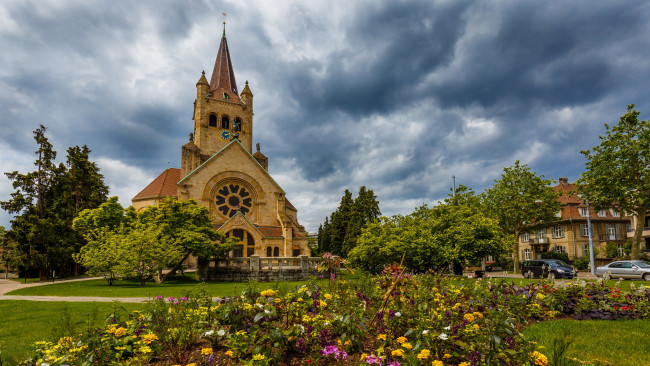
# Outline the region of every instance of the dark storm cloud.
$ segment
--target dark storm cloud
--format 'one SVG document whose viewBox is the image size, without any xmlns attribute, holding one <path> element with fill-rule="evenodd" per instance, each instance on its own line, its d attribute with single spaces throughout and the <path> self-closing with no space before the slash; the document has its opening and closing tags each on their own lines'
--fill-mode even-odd
<svg viewBox="0 0 650 366">
<path fill-rule="evenodd" d="M 31 132 L 40 122 L 50 126 L 49 134 L 61 156 L 68 146 L 87 144 L 114 176 L 110 178 L 125 202 L 168 165 L 179 167 L 179 151 L 192 127 L 192 103 L 201 69 L 211 72 L 221 36 L 221 11 L 230 14 L 226 34 L 240 90 L 248 79 L 255 97 L 255 136 L 270 159 L 271 174 L 286 175 L 282 184 L 293 201 L 302 201 L 301 220 L 312 231 L 340 198 L 345 187 L 355 191 L 362 183 L 373 189 L 390 210 L 383 213 L 408 212 L 415 205 L 446 197 L 452 174 L 461 183 L 479 190 L 491 184 L 504 167 L 519 159 L 547 177 L 578 177 L 585 164 L 579 152 L 596 144 L 604 122 L 614 123 L 630 102 L 646 115 L 650 109 L 648 87 L 650 37 L 650 4 L 638 1 L 610 3 L 586 1 L 548 2 L 411 1 L 405 2 L 302 2 L 290 0 L 273 2 L 154 1 L 70 2 L 10 2 L 0 6 L 0 154 L 30 163 L 34 148 Z M 126 170 L 143 181 L 131 182 L 119 172 Z M 0 182 L 0 193 L 7 196 L 11 186 L 6 181 Z M 6 170 L 18 167 L 4 164 Z"/>
</svg>

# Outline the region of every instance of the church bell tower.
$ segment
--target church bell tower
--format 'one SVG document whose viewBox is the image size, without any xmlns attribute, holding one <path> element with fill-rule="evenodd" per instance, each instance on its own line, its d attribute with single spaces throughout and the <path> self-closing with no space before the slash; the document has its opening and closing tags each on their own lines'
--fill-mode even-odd
<svg viewBox="0 0 650 366">
<path fill-rule="evenodd" d="M 248 80 L 240 95 L 238 91 L 225 33 L 225 21 L 224 29 L 211 77 L 209 83 L 204 71 L 196 85 L 197 91 L 193 112 L 194 129 L 189 142 L 182 147 L 181 170 L 181 176 L 184 177 L 192 171 L 199 165 L 226 146 L 234 139 L 238 139 L 247 151 L 252 154 L 253 128 L 253 95 L 248 85 Z"/>
</svg>

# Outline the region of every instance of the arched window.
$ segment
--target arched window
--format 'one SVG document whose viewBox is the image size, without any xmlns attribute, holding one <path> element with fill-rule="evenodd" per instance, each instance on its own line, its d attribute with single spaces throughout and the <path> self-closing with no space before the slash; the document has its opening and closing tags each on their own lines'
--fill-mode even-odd
<svg viewBox="0 0 650 366">
<path fill-rule="evenodd" d="M 268 246 L 266 250 L 266 256 L 268 257 L 272 257 L 272 251 L 273 251 L 272 247 Z"/>
<path fill-rule="evenodd" d="M 240 118 L 238 117 L 236 117 L 233 124 L 233 127 L 235 131 L 241 131 L 242 127 L 242 122 Z"/>
<path fill-rule="evenodd" d="M 221 128 L 224 129 L 230 129 L 230 125 L 228 116 L 222 116 L 221 123 Z"/>
<path fill-rule="evenodd" d="M 210 114 L 209 119 L 209 127 L 217 127 L 217 118 L 216 114 Z"/>
<path fill-rule="evenodd" d="M 279 257 L 279 247 L 276 246 L 273 251 L 273 256 L 275 257 Z"/>
<path fill-rule="evenodd" d="M 301 250 L 300 246 L 296 245 L 293 247 L 293 251 L 292 255 L 293 257 L 297 257 L 301 255 Z"/>
<path fill-rule="evenodd" d="M 236 237 L 239 241 L 236 247 L 233 251 L 232 257 L 249 257 L 254 254 L 255 248 L 255 241 L 252 235 L 246 231 L 242 229 L 234 229 L 227 233 L 226 237 Z"/>
</svg>

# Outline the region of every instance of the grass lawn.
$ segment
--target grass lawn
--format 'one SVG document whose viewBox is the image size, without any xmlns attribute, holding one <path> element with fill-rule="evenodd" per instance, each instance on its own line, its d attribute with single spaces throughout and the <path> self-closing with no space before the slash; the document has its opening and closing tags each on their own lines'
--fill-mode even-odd
<svg viewBox="0 0 650 366">
<path fill-rule="evenodd" d="M 160 295 L 164 297 L 174 296 L 179 297 L 198 289 L 201 282 L 194 279 L 191 273 L 184 276 L 177 276 L 173 277 L 162 284 L 157 284 L 153 282 L 147 282 L 145 287 L 141 287 L 139 282 L 126 280 L 116 281 L 114 285 L 108 286 L 106 280 L 91 280 L 62 283 L 24 288 L 12 291 L 6 295 L 41 296 L 85 296 L 108 297 L 154 297 Z M 258 283 L 208 282 L 201 285 L 211 296 L 219 297 L 239 295 L 248 285 L 256 286 L 261 289 L 276 288 L 292 289 L 297 285 L 303 285 L 305 281 L 295 282 L 272 282 Z M 353 280 L 356 276 L 345 274 L 344 278 Z M 326 283 L 327 279 L 322 281 Z"/>
<path fill-rule="evenodd" d="M 650 320 L 618 320 L 614 321 L 600 320 L 581 321 L 565 320 L 547 321 L 529 326 L 522 331 L 526 338 L 537 341 L 546 348 L 544 352 L 551 359 L 550 355 L 553 349 L 553 340 L 564 338 L 570 342 L 566 356 L 585 361 L 604 361 L 617 366 L 629 366 L 650 365 L 650 343 L 647 338 L 650 333 Z"/>
<path fill-rule="evenodd" d="M 43 302 L 2 300 L 0 304 L 0 313 L 2 317 L 0 328 L 0 343 L 3 357 L 8 360 L 10 365 L 27 357 L 34 342 L 42 340 L 57 340 L 61 336 L 66 335 L 66 330 L 75 333 L 83 332 L 86 328 L 86 321 L 97 324 L 103 324 L 105 320 L 116 308 L 122 308 L 128 311 L 143 308 L 145 304 L 126 303 L 122 304 L 85 302 Z M 68 318 L 68 322 L 63 320 Z M 67 318 L 64 314 L 68 314 Z"/>
</svg>

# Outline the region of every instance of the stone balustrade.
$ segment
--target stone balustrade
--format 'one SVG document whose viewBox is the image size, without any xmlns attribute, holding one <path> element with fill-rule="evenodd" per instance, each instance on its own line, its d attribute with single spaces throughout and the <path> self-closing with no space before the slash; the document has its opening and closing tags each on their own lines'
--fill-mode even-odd
<svg viewBox="0 0 650 366">
<path fill-rule="evenodd" d="M 310 276 L 314 276 L 318 275 L 316 268 L 323 259 L 320 257 L 309 257 L 305 255 L 294 257 L 261 257 L 257 255 L 253 255 L 249 257 L 233 258 L 223 258 L 203 263 L 199 262 L 196 274 L 198 280 L 207 281 L 233 282 L 256 281 L 264 282 L 269 281 L 298 281 L 305 280 Z"/>
</svg>

